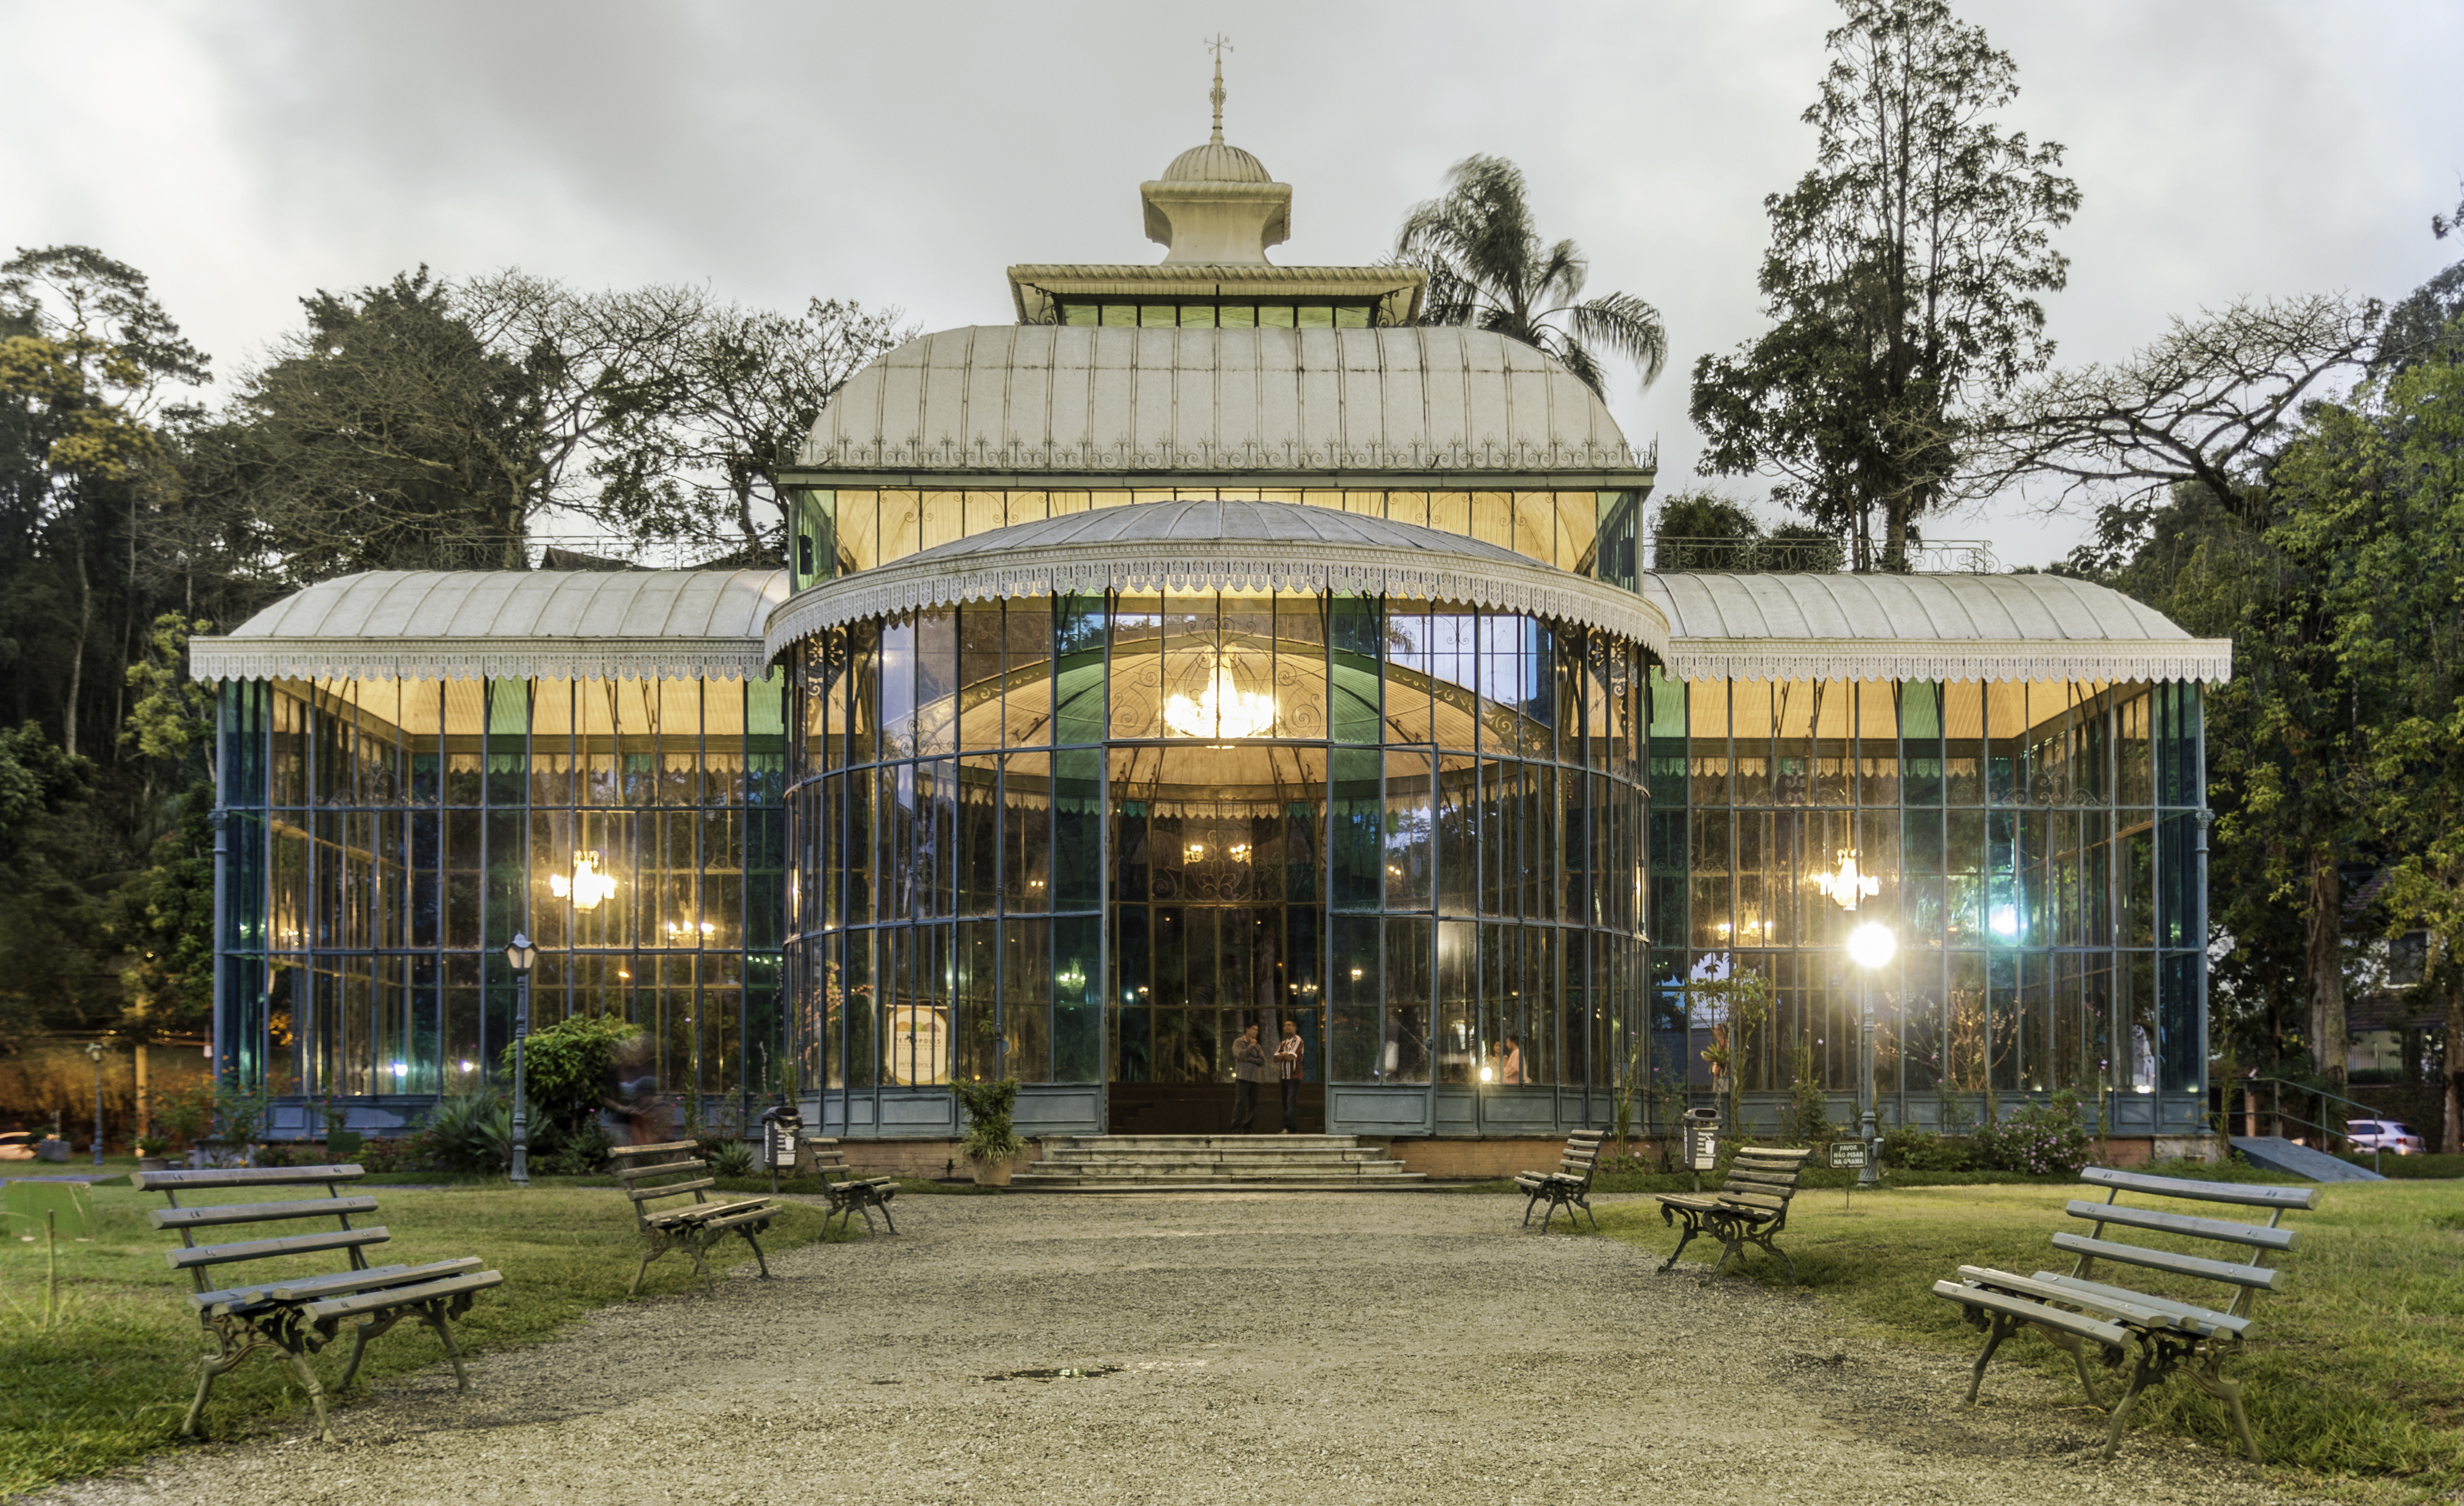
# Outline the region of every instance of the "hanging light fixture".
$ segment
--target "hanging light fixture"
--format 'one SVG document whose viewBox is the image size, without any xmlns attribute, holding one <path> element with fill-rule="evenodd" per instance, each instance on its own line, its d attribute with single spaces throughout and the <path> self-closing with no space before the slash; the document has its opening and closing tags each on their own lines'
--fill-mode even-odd
<svg viewBox="0 0 2464 1506">
<path fill-rule="evenodd" d="M 1181 695 L 1168 698 L 1163 716 L 1168 729 L 1180 736 L 1214 738 L 1247 738 L 1265 735 L 1275 723 L 1275 703 L 1271 695 L 1241 691 L 1225 655 L 1218 653 L 1210 680 L 1197 700 Z"/>
<path fill-rule="evenodd" d="M 1878 896 L 1881 886 L 1879 877 L 1859 871 L 1857 850 L 1841 850 L 1837 872 L 1815 875 L 1815 887 L 1844 909 L 1855 911 L 1862 899 Z"/>
<path fill-rule="evenodd" d="M 578 911 L 591 911 L 615 895 L 617 884 L 613 877 L 597 871 L 602 853 L 594 850 L 575 854 L 572 876 L 560 874 L 552 875 L 548 880 L 552 895 L 560 898 L 570 897 Z"/>
</svg>

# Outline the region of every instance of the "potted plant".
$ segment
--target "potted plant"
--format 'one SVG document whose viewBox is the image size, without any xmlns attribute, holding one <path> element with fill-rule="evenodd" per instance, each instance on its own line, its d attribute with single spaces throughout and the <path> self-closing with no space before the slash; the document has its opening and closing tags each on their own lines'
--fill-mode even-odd
<svg viewBox="0 0 2464 1506">
<path fill-rule="evenodd" d="M 969 1122 L 961 1148 L 979 1185 L 1007 1186 L 1016 1158 L 1025 1146 L 1015 1131 L 1012 1116 L 1020 1086 L 1015 1080 L 1003 1079 L 993 1082 L 957 1083 L 957 1093 Z"/>
<path fill-rule="evenodd" d="M 138 1170 L 142 1172 L 161 1171 L 168 1169 L 168 1161 L 164 1154 L 168 1144 L 167 1139 L 159 1135 L 150 1134 L 138 1137 L 135 1143 L 139 1158 Z"/>
</svg>

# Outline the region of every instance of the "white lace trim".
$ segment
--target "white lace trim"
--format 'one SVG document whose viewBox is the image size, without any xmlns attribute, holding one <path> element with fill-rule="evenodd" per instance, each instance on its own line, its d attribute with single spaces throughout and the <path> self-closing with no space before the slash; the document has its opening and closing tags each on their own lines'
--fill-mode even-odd
<svg viewBox="0 0 2464 1506">
<path fill-rule="evenodd" d="M 203 681 L 292 678 L 442 679 L 510 678 L 578 679 L 744 679 L 765 675 L 769 661 L 759 638 L 587 639 L 583 638 L 198 638 L 189 643 L 191 675 Z"/>
<path fill-rule="evenodd" d="M 1456 472 L 1490 470 L 1522 473 L 1555 470 L 1650 470 L 1657 467 L 1657 452 L 1606 443 L 1484 441 L 1480 443 L 1387 445 L 1376 440 L 1355 445 L 1246 441 L 1236 446 L 1204 440 L 1140 445 L 1126 438 L 1111 444 L 1009 441 L 999 443 L 979 435 L 970 443 L 946 434 L 934 441 L 913 434 L 898 442 L 840 437 L 808 441 L 798 457 L 802 466 L 847 470 L 1104 472 L 1185 469 L 1209 472 L 1341 470 Z"/>
<path fill-rule="evenodd" d="M 1217 544 L 1179 543 L 1161 555 L 1125 559 L 1117 543 L 1047 548 L 1032 559 L 1000 557 L 887 565 L 807 590 L 773 610 L 764 640 L 772 654 L 815 632 L 852 622 L 999 598 L 1151 591 L 1253 590 L 1328 591 L 1463 603 L 1545 617 L 1606 631 L 1642 644 L 1665 660 L 1669 652 L 1665 618 L 1655 606 L 1618 587 L 1534 564 L 1459 560 L 1426 551 L 1294 542 L 1226 541 Z"/>
</svg>

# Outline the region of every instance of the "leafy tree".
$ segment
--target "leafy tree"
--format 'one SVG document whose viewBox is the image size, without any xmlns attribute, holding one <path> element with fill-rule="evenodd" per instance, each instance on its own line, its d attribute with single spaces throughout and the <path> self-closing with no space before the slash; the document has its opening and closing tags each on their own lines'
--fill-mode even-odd
<svg viewBox="0 0 2464 1506">
<path fill-rule="evenodd" d="M 667 411 L 633 411 L 616 426 L 606 454 L 592 466 L 604 484 L 598 510 L 638 536 L 697 538 L 715 543 L 731 524 L 747 558 L 776 554 L 781 528 L 758 522 L 754 504 L 764 503 L 784 520 L 777 476 L 792 462 L 820 412 L 858 368 L 913 335 L 896 310 L 867 312 L 854 303 L 814 299 L 802 318 L 733 305 L 708 306 L 682 338 L 677 355 L 683 396 Z"/>
<path fill-rule="evenodd" d="M 2316 295 L 2260 301 L 2241 300 L 2191 320 L 2174 319 L 2164 336 L 2117 364 L 2049 372 L 2024 386 L 1979 442 L 1980 488 L 1995 491 L 2009 481 L 2051 486 L 2053 505 L 2097 498 L 2095 540 L 2073 556 L 2075 566 L 2112 569 L 2145 539 L 2155 512 L 2180 484 L 2191 484 L 2232 508 L 2252 504 L 2254 525 L 2264 527 L 2264 511 L 2253 487 L 2286 429 L 2335 374 L 2356 368 L 2380 343 L 2384 307 L 2377 301 Z"/>
<path fill-rule="evenodd" d="M 1676 492 L 1659 504 L 1653 525 L 1653 565 L 1656 569 L 1751 569 L 1756 543 L 1763 536 L 1762 526 L 1750 509 L 1729 498 L 1704 489 Z"/>
<path fill-rule="evenodd" d="M 1590 263 L 1572 240 L 1545 243 L 1534 225 L 1522 169 L 1503 158 L 1474 154 L 1453 166 L 1444 195 L 1418 206 L 1405 218 L 1397 239 L 1397 257 L 1429 272 L 1430 280 L 1422 310 L 1423 323 L 1475 326 L 1507 336 L 1555 357 L 1597 393 L 1605 392 L 1599 353 L 1618 354 L 1638 364 L 1645 388 L 1660 376 L 1666 359 L 1666 334 L 1659 311 L 1640 299 L 1621 292 L 1582 299 Z"/>
<path fill-rule="evenodd" d="M 1818 129 L 1817 163 L 1791 191 L 1765 200 L 1773 236 L 1758 279 L 1772 328 L 1730 356 L 1705 355 L 1696 365 L 1689 416 L 1709 439 L 1701 466 L 1705 475 L 1767 474 L 1780 478 L 1773 497 L 1830 533 L 1852 538 L 1857 568 L 1906 569 L 1911 522 L 1959 496 L 1964 448 L 1986 405 L 2051 359 L 2039 295 L 2065 285 L 2067 260 L 2050 247 L 2050 231 L 2068 222 L 2080 199 L 2075 184 L 2058 173 L 2063 148 L 2002 131 L 1990 117 L 2016 97 L 2015 64 L 1940 0 L 1841 0 L 1847 20 L 1825 38 L 1833 60 L 1805 122 Z"/>
</svg>

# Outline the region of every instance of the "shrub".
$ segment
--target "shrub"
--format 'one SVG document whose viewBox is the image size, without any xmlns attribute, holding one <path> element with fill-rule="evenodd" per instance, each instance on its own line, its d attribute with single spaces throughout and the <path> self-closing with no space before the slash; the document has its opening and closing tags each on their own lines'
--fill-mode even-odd
<svg viewBox="0 0 2464 1506">
<path fill-rule="evenodd" d="M 1907 1171 L 1954 1172 L 1980 1169 L 1973 1143 L 1965 1138 L 1939 1135 L 1904 1126 L 1886 1131 L 1882 1138 L 1882 1163 L 1887 1166 Z"/>
<path fill-rule="evenodd" d="M 720 1144 L 710 1158 L 710 1168 L 715 1176 L 732 1178 L 749 1177 L 754 1173 L 756 1161 L 753 1146 L 741 1141 L 732 1140 Z"/>
<path fill-rule="evenodd" d="M 2077 1094 L 2065 1089 L 2045 1101 L 2027 1103 L 2003 1123 L 1981 1126 L 1976 1137 L 1979 1159 L 1987 1169 L 2039 1175 L 2074 1174 L 2087 1164 L 2091 1155 L 2090 1136 L 2080 1122 Z"/>
<path fill-rule="evenodd" d="M 444 1097 L 434 1106 L 421 1134 L 428 1153 L 441 1169 L 455 1171 L 503 1171 L 509 1166 L 512 1139 L 512 1108 L 507 1096 L 492 1086 L 473 1093 Z"/>
<path fill-rule="evenodd" d="M 605 1017 L 573 1016 L 533 1033 L 526 1039 L 525 1086 L 535 1121 L 544 1118 L 564 1134 L 573 1134 L 597 1116 L 606 1096 L 610 1071 L 622 1048 L 643 1033 L 637 1025 Z M 512 1048 L 508 1045 L 502 1058 L 508 1081 L 513 1071 Z"/>
</svg>

